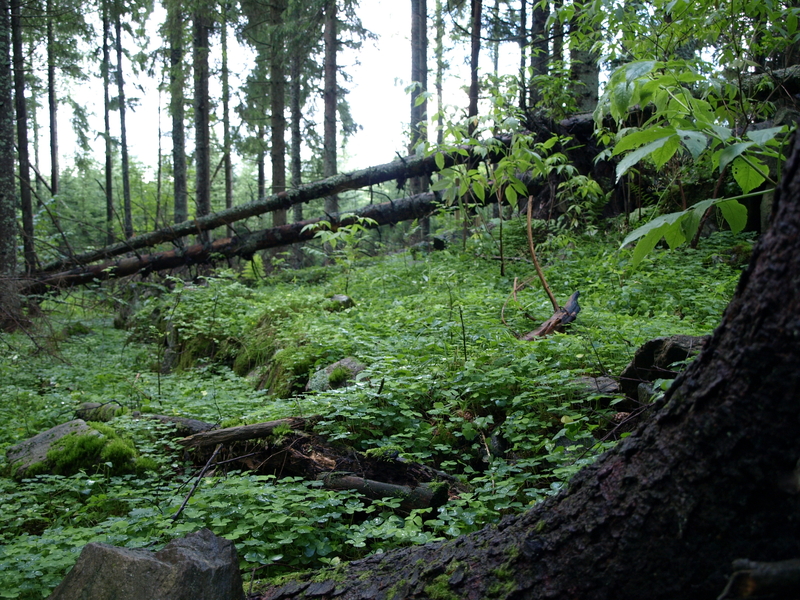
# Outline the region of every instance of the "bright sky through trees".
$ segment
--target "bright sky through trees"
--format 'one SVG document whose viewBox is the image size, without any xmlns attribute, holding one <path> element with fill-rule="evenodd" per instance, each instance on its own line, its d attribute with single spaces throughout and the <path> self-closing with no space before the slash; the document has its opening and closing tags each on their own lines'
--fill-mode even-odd
<svg viewBox="0 0 800 600">
<path fill-rule="evenodd" d="M 348 142 L 340 157 L 341 169 L 353 169 L 391 161 L 398 154 L 407 152 L 407 130 L 409 115 L 409 98 L 405 91 L 410 82 L 410 8 L 407 3 L 388 0 L 367 0 L 357 10 L 365 28 L 376 35 L 378 39 L 365 41 L 359 51 L 345 49 L 338 60 L 350 79 L 342 84 L 350 91 L 347 96 L 353 117 L 361 128 Z M 167 109 L 168 95 L 163 91 L 159 97 L 156 79 L 141 74 L 137 77 L 126 73 L 126 79 L 130 84 L 130 96 L 139 100 L 129 115 L 128 139 L 132 157 L 148 167 L 154 167 L 157 158 L 159 106 L 161 101 L 162 154 L 168 156 L 171 150 Z M 98 131 L 102 129 L 102 81 L 94 76 L 89 82 L 72 83 L 69 92 L 90 110 L 92 127 Z M 445 103 L 455 107 L 467 107 L 467 94 L 460 88 L 467 84 L 467 65 L 453 57 L 456 53 L 450 52 L 451 65 L 445 80 Z M 252 66 L 252 51 L 232 41 L 231 58 L 231 81 L 234 105 L 240 101 L 235 94 Z M 76 142 L 70 123 L 71 113 L 66 106 L 59 113 L 59 131 L 62 138 L 61 149 L 64 165 L 72 165 Z M 218 105 L 221 94 L 219 73 L 220 63 L 218 35 L 212 39 L 212 68 L 217 70 L 211 81 L 211 93 Z M 519 59 L 516 44 L 505 44 L 501 49 L 501 71 L 512 72 Z M 150 38 L 151 51 L 161 44 L 156 28 L 163 20 L 163 9 L 159 6 L 151 17 Z M 103 152 L 102 137 L 93 137 L 94 157 L 100 161 Z M 116 113 L 112 115 L 112 135 L 118 135 L 119 122 Z M 43 151 L 40 161 L 45 173 L 49 168 L 48 155 Z M 40 143 L 45 147 L 48 130 L 43 126 L 40 131 Z M 217 142 L 222 138 L 220 116 L 215 134 Z M 488 56 L 483 58 L 483 70 L 491 67 Z M 126 35 L 125 44 L 133 51 L 133 41 Z M 432 49 L 429 49 L 429 67 L 433 69 Z M 321 100 L 318 101 L 317 118 L 321 119 Z M 431 102 L 428 109 L 432 114 L 435 110 L 435 102 Z M 141 85 L 141 90 L 134 90 L 133 85 Z"/>
</svg>

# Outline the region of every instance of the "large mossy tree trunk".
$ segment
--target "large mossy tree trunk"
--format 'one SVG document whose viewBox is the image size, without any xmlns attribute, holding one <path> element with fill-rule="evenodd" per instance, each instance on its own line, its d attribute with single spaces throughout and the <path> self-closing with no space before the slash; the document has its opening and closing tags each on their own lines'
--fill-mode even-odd
<svg viewBox="0 0 800 600">
<path fill-rule="evenodd" d="M 574 477 L 566 491 L 523 514 L 456 540 L 394 551 L 350 563 L 326 579 L 318 572 L 313 583 L 291 583 L 265 592 L 264 599 L 296 597 L 335 598 L 548 598 L 594 600 L 715 598 L 722 591 L 734 558 L 775 561 L 800 557 L 800 293 L 800 154 L 795 146 L 776 202 L 770 230 L 759 242 L 722 321 L 705 350 L 674 383 L 649 422 Z"/>
</svg>

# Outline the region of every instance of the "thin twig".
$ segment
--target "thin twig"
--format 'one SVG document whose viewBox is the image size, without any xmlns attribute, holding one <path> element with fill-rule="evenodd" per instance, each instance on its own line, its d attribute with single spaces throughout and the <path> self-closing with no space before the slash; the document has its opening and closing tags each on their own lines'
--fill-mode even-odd
<svg viewBox="0 0 800 600">
<path fill-rule="evenodd" d="M 543 286 L 552 303 L 554 311 L 557 312 L 560 307 L 551 290 L 546 280 L 537 258 L 533 242 L 532 227 L 532 212 L 533 196 L 529 196 L 527 207 L 527 231 L 529 247 L 536 271 Z"/>
<path fill-rule="evenodd" d="M 216 445 L 216 448 L 196 479 L 195 483 L 177 511 L 171 518 L 172 522 L 176 521 L 179 516 L 185 508 L 194 492 L 195 492 L 204 475 L 212 465 L 212 463 L 223 446 L 223 444 L 221 443 Z"/>
</svg>

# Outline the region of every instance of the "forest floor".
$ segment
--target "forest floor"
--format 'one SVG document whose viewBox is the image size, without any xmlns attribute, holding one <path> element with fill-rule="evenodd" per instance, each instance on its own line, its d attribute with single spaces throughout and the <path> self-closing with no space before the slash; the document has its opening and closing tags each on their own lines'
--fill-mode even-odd
<svg viewBox="0 0 800 600">
<path fill-rule="evenodd" d="M 118 402 L 126 410 L 110 423 L 118 435 L 133 442 L 139 456 L 149 458 L 147 470 L 126 473 L 103 461 L 77 472 L 14 480 L 6 467 L 0 482 L 0 598 L 45 598 L 77 559 L 82 546 L 91 541 L 157 549 L 172 538 L 206 527 L 236 543 L 246 586 L 265 578 L 360 557 L 399 546 L 458 536 L 520 511 L 567 485 L 570 476 L 625 434 L 614 427 L 621 400 L 590 393 L 574 382 L 578 377 L 617 376 L 643 342 L 662 335 L 711 333 L 734 291 L 752 236 L 720 233 L 701 240 L 700 249 L 654 250 L 636 270 L 629 268 L 630 250 L 618 250 L 618 239 L 561 232 L 538 245 L 551 288 L 562 303 L 578 289 L 582 311 L 567 332 L 529 343 L 517 339 L 551 316 L 552 307 L 524 254 L 523 228 L 508 226 L 506 273 L 501 275 L 496 241 L 487 234 L 475 236 L 462 248 L 430 253 L 411 251 L 298 270 L 279 270 L 267 279 L 225 269 L 190 283 L 168 278 L 108 285 L 44 302 L 45 315 L 29 331 L 0 338 L 0 450 L 70 419 L 81 402 Z M 136 412 L 196 418 L 227 427 L 291 417 L 317 416 L 312 433 L 362 453 L 382 449 L 407 462 L 421 464 L 456 478 L 447 503 L 438 508 L 403 510 L 397 497 L 371 501 L 355 492 L 324 489 L 320 480 L 220 466 L 204 479 L 175 519 L 204 462 L 176 444 L 173 426 L 135 417 Z M 304 385 L 313 372 L 349 355 L 367 366 L 354 380 L 329 391 L 304 393 Z M 329 299 L 346 292 L 356 303 L 338 312 Z M 128 315 L 124 329 L 113 328 L 122 306 Z M 269 443 L 277 443 L 290 432 L 279 431 Z M 515 282 L 532 282 L 512 295 Z M 170 373 L 161 373 L 165 361 L 173 363 Z"/>
</svg>

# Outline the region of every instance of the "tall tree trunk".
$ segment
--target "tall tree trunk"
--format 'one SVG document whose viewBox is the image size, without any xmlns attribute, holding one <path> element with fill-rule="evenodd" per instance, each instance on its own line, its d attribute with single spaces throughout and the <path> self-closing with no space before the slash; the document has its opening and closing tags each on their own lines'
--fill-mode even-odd
<svg viewBox="0 0 800 600">
<path fill-rule="evenodd" d="M 534 7 L 531 22 L 530 38 L 531 42 L 530 55 L 530 66 L 531 74 L 529 107 L 534 108 L 541 101 L 542 97 L 535 78 L 547 75 L 550 55 L 546 27 L 546 23 L 549 16 L 549 10 L 547 4 L 543 5 L 536 3 Z M 556 43 L 555 38 L 553 42 L 555 48 Z"/>
<path fill-rule="evenodd" d="M 800 438 L 797 434 L 800 415 L 800 322 L 800 147 L 795 146 L 774 204 L 770 231 L 759 241 L 719 326 L 701 354 L 672 385 L 647 422 L 571 480 L 568 489 L 519 516 L 505 518 L 497 525 L 454 540 L 379 554 L 333 570 L 307 575 L 303 583 L 291 582 L 266 592 L 261 598 L 448 598 L 626 600 L 698 600 L 717 597 L 724 588 L 733 560 L 778 561 L 800 557 Z M 792 588 L 774 598 L 798 597 L 796 579 Z"/>
<path fill-rule="evenodd" d="M 123 193 L 123 219 L 124 237 L 129 238 L 133 236 L 132 208 L 130 184 L 126 118 L 126 100 L 124 87 L 121 15 L 122 8 L 119 0 L 115 4 L 115 42 L 117 63 L 116 80 L 118 91 L 118 98 L 120 126 L 121 169 Z"/>
<path fill-rule="evenodd" d="M 21 10 L 20 0 L 11 0 L 11 23 L 13 54 L 14 80 L 16 115 L 17 145 L 20 187 L 20 200 L 22 211 L 23 235 L 23 248 L 26 271 L 31 272 L 36 269 L 36 257 L 34 245 L 34 228 L 29 160 L 27 112 L 25 96 L 25 72 L 22 33 Z"/>
<path fill-rule="evenodd" d="M 51 168 L 50 189 L 53 196 L 57 195 L 59 191 L 59 167 L 57 121 L 58 108 L 57 103 L 55 65 L 56 59 L 55 38 L 54 34 L 53 21 L 56 17 L 53 13 L 52 0 L 46 2 L 47 20 L 46 24 L 48 76 L 47 75 L 50 139 L 50 154 Z"/>
<path fill-rule="evenodd" d="M 577 108 L 578 112 L 593 112 L 597 106 L 598 100 L 599 74 L 598 57 L 591 49 L 594 37 L 585 33 L 580 32 L 581 12 L 588 9 L 580 7 L 570 22 L 570 80 L 573 92 L 576 99 Z"/>
<path fill-rule="evenodd" d="M 270 72 L 270 103 L 271 147 L 270 154 L 272 169 L 272 194 L 284 192 L 286 188 L 286 173 L 285 156 L 286 152 L 285 135 L 286 124 L 285 115 L 285 77 L 284 60 L 285 52 L 283 40 L 284 34 L 282 30 L 283 14 L 286 8 L 285 0 L 272 0 L 270 7 L 270 18 L 272 29 L 270 37 L 271 41 Z M 287 219 L 287 213 L 286 208 L 273 212 L 273 226 L 285 225 Z"/>
<path fill-rule="evenodd" d="M 104 0 L 102 7 L 103 47 L 102 71 L 104 92 L 104 132 L 105 154 L 105 187 L 106 211 L 106 240 L 109 245 L 114 243 L 114 214 L 113 191 L 113 151 L 110 124 L 111 103 L 110 98 L 110 73 L 111 69 L 110 56 L 110 31 L 109 0 Z"/>
<path fill-rule="evenodd" d="M 174 223 L 185 222 L 188 218 L 187 193 L 187 170 L 185 140 L 185 101 L 184 88 L 185 84 L 184 55 L 184 20 L 181 5 L 177 0 L 168 0 L 167 5 L 167 23 L 170 48 L 170 111 L 172 122 L 172 150 L 174 205 Z"/>
<path fill-rule="evenodd" d="M 427 101 L 425 97 L 427 90 L 427 76 L 428 72 L 427 59 L 427 0 L 411 0 L 411 81 L 419 85 L 411 92 L 411 121 L 410 126 L 411 136 L 409 148 L 409 153 L 416 153 L 417 145 L 425 142 L 427 137 Z M 418 177 L 410 180 L 411 195 L 420 194 L 428 190 L 428 177 Z M 428 238 L 430 231 L 430 221 L 427 217 L 420 222 L 422 238 Z"/>
<path fill-rule="evenodd" d="M 323 92 L 324 106 L 323 174 L 326 178 L 337 174 L 337 109 L 338 99 L 337 76 L 337 54 L 338 50 L 336 0 L 325 0 L 324 40 L 324 88 Z M 327 214 L 338 213 L 338 197 L 330 196 L 325 199 L 324 209 Z"/>
<path fill-rule="evenodd" d="M 444 71 L 447 65 L 444 60 L 444 13 L 442 4 L 442 0 L 436 0 L 435 11 L 436 11 L 435 22 L 435 46 L 436 66 L 435 85 L 437 101 L 437 144 L 441 145 L 443 142 L 444 120 L 443 109 L 444 109 L 443 98 L 443 81 Z"/>
<path fill-rule="evenodd" d="M 209 27 L 208 18 L 204 13 L 202 8 L 196 8 L 193 17 L 193 31 L 194 99 L 195 119 L 196 203 L 196 216 L 203 216 L 210 213 L 210 140 L 209 121 L 210 117 L 209 96 L 209 65 L 208 61 L 209 41 Z M 199 237 L 202 242 L 208 241 L 209 236 L 208 232 L 202 232 Z"/>
<path fill-rule="evenodd" d="M 35 173 L 41 173 L 40 148 L 40 139 L 41 127 L 39 119 L 38 107 L 39 103 L 38 96 L 38 91 L 35 85 L 31 85 L 30 94 L 31 101 L 29 114 L 33 138 L 32 142 L 33 148 L 33 167 Z M 35 41 L 29 38 L 28 43 L 28 62 L 32 65 L 37 50 Z M 42 191 L 42 182 L 40 177 L 34 177 L 33 187 L 36 197 L 40 198 L 43 196 Z"/>
<path fill-rule="evenodd" d="M 557 17 L 553 21 L 551 33 L 552 40 L 551 67 L 553 62 L 559 63 L 563 63 L 564 59 L 563 49 L 564 43 L 564 28 L 559 14 L 560 10 L 563 5 L 563 0 L 553 0 L 553 11 Z"/>
<path fill-rule="evenodd" d="M 468 121 L 468 134 L 471 138 L 477 129 L 478 121 L 478 113 L 479 83 L 478 78 L 479 58 L 481 46 L 481 28 L 482 0 L 471 0 L 471 45 L 470 68 L 469 104 L 467 113 Z"/>
<path fill-rule="evenodd" d="M 221 35 L 222 67 L 222 94 L 223 116 L 223 156 L 225 187 L 225 208 L 231 208 L 233 204 L 233 178 L 231 152 L 230 107 L 230 95 L 228 53 L 228 22 L 230 6 L 228 2 L 224 0 L 223 5 L 223 15 Z M 233 235 L 232 225 L 228 225 L 226 230 L 229 238 Z"/>
<path fill-rule="evenodd" d="M 520 49 L 519 86 L 519 106 L 521 111 L 526 111 L 528 104 L 527 102 L 528 90 L 526 73 L 527 69 L 527 48 L 529 44 L 528 40 L 527 23 L 527 6 L 528 0 L 521 0 L 520 5 L 520 12 L 518 34 L 518 42 Z"/>
<path fill-rule="evenodd" d="M 17 224 L 16 217 L 17 199 L 14 169 L 14 112 L 12 96 L 13 78 L 11 56 L 11 31 L 9 0 L 0 0 L 0 330 L 5 331 L 15 329 L 21 322 L 21 308 L 15 280 L 17 263 Z"/>
<path fill-rule="evenodd" d="M 302 161 L 301 157 L 302 139 L 302 115 L 301 92 L 302 62 L 299 52 L 294 51 L 290 59 L 290 130 L 291 141 L 290 146 L 290 165 L 291 187 L 295 189 L 302 185 Z M 293 221 L 297 222 L 303 220 L 303 211 L 301 203 L 293 206 Z"/>
<path fill-rule="evenodd" d="M 266 197 L 266 173 L 265 138 L 265 129 L 263 124 L 258 124 L 257 135 L 259 142 L 259 150 L 257 158 L 257 198 L 260 200 Z"/>
</svg>

